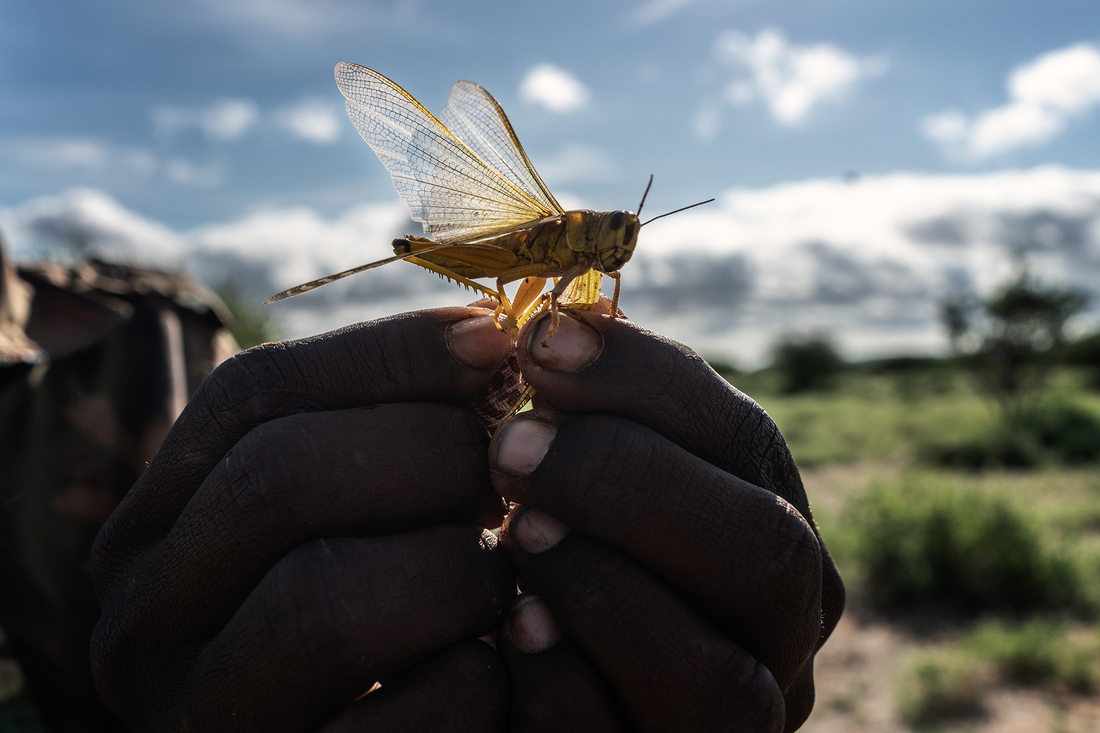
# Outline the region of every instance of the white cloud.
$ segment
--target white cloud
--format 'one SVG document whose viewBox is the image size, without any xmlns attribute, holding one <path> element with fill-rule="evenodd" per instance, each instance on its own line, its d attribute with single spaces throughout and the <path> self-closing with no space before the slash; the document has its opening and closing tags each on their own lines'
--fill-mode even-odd
<svg viewBox="0 0 1100 733">
<path fill-rule="evenodd" d="M 127 209 L 105 193 L 97 189 L 77 188 L 60 194 L 33 199 L 12 210 L 0 209 L 0 225 L 10 237 L 16 257 L 25 258 L 60 240 L 75 239 L 89 247 L 93 253 L 105 259 L 172 267 L 177 265 L 183 250 L 180 236 L 167 227 Z"/>
<path fill-rule="evenodd" d="M 200 124 L 207 137 L 216 140 L 234 140 L 239 138 L 251 128 L 258 118 L 258 109 L 254 103 L 246 99 L 227 99 L 219 101 L 201 112 Z"/>
<path fill-rule="evenodd" d="M 252 128 L 259 118 L 259 111 L 255 103 L 248 99 L 221 99 L 204 108 L 170 106 L 162 105 L 154 108 L 151 115 L 156 134 L 163 140 L 170 140 L 178 133 L 193 128 L 201 130 L 208 139 L 214 141 L 232 141 L 240 138 Z"/>
<path fill-rule="evenodd" d="M 749 74 L 735 79 L 727 85 L 726 95 L 729 102 L 736 105 L 745 105 L 760 100 L 766 105 L 774 120 L 785 126 L 794 126 L 803 122 L 820 104 L 842 100 L 860 81 L 881 76 L 887 70 L 887 61 L 882 57 L 860 58 L 837 46 L 825 43 L 801 46 L 791 44 L 779 29 L 763 29 L 754 38 L 738 31 L 726 31 L 719 36 L 715 45 L 715 55 L 718 61 L 733 69 Z"/>
<path fill-rule="evenodd" d="M 933 352 L 945 346 L 937 314 L 937 300 L 963 282 L 988 294 L 1013 272 L 1015 251 L 1026 250 L 1033 272 L 1049 281 L 1080 286 L 1100 297 L 1100 172 L 1047 167 L 978 175 L 935 175 L 900 173 L 863 177 L 850 183 L 839 179 L 810 179 L 761 188 L 728 190 L 717 203 L 664 219 L 643 230 L 635 256 L 623 271 L 623 309 L 643 325 L 682 340 L 703 353 L 725 354 L 736 362 L 752 366 L 766 357 L 768 344 L 782 332 L 820 330 L 835 333 L 848 355 L 865 358 L 900 350 Z"/>
<path fill-rule="evenodd" d="M 584 105 L 588 100 L 590 95 L 588 89 L 571 73 L 550 64 L 541 64 L 530 69 L 521 80 L 520 95 L 523 101 L 541 105 L 554 112 L 563 113 L 572 111 Z"/>
<path fill-rule="evenodd" d="M 1013 273 L 1015 251 L 1027 251 L 1032 272 L 1046 281 L 1083 287 L 1100 297 L 1100 172 L 1044 167 L 978 175 L 896 173 L 853 180 L 810 179 L 761 188 L 730 189 L 714 204 L 660 220 L 642 231 L 635 255 L 622 271 L 623 308 L 636 322 L 685 343 L 704 354 L 723 356 L 747 367 L 762 363 L 774 339 L 787 332 L 821 330 L 833 333 L 848 356 L 859 358 L 902 352 L 934 352 L 946 346 L 936 309 L 939 299 L 964 284 L 988 294 Z M 284 288 L 386 256 L 390 239 L 407 226 L 407 210 L 399 201 L 355 208 L 331 218 L 304 207 L 271 210 L 181 233 L 130 212 L 99 192 L 80 192 L 30 202 L 0 214 L 0 223 L 23 253 L 37 223 L 52 231 L 77 226 L 92 243 L 135 260 L 149 259 L 183 268 L 211 283 L 232 276 L 249 287 L 258 301 Z M 277 305 L 291 337 L 300 337 L 360 320 L 412 309 L 467 302 L 473 297 L 417 268 L 396 263 L 379 273 L 368 273 Z"/>
<path fill-rule="evenodd" d="M 280 124 L 295 135 L 310 142 L 321 144 L 331 143 L 338 139 L 344 119 L 342 112 L 337 110 L 333 105 L 323 100 L 304 100 L 297 105 L 279 110 L 278 117 Z"/>
<path fill-rule="evenodd" d="M 675 14 L 695 2 L 695 0 L 648 0 L 629 14 L 629 24 L 639 27 L 646 27 L 657 23 Z"/>
<path fill-rule="evenodd" d="M 106 166 L 111 156 L 106 145 L 95 140 L 75 138 L 29 140 L 19 149 L 19 158 L 26 164 L 36 167 L 101 169 Z"/>
<path fill-rule="evenodd" d="M 1004 154 L 1020 148 L 1045 144 L 1063 132 L 1073 117 L 1085 114 L 1100 103 L 1100 50 L 1089 44 L 1079 44 L 1046 53 L 1012 71 L 1006 82 L 1009 101 L 998 107 L 984 111 L 971 119 L 955 109 L 927 116 L 921 122 L 921 128 L 926 137 L 942 146 L 949 153 L 963 157 L 978 160 Z"/>
<path fill-rule="evenodd" d="M 716 139 L 721 129 L 720 112 L 717 104 L 710 102 L 704 102 L 697 111 L 693 123 L 693 133 L 696 140 L 703 143 L 709 143 Z"/>
<path fill-rule="evenodd" d="M 944 145 L 951 145 L 956 144 L 964 140 L 967 134 L 969 124 L 965 115 L 958 110 L 950 109 L 942 112 L 924 117 L 920 124 L 921 130 L 926 137 Z"/>
<path fill-rule="evenodd" d="M 124 146 L 95 139 L 74 137 L 14 138 L 0 140 L 0 163 L 11 175 L 20 176 L 31 174 L 62 178 L 71 182 L 74 176 L 94 179 L 119 175 L 136 175 L 147 178 L 158 170 L 159 165 L 155 156 L 143 148 Z"/>
<path fill-rule="evenodd" d="M 593 146 L 575 143 L 567 143 L 552 157 L 538 157 L 533 163 L 543 179 L 551 186 L 556 186 L 580 181 L 595 182 L 607 182 L 617 180 L 620 170 L 609 152 L 605 149 Z"/>
<path fill-rule="evenodd" d="M 171 182 L 180 185 L 201 188 L 210 188 L 218 186 L 223 181 L 223 174 L 219 166 L 213 165 L 199 166 L 185 159 L 177 158 L 168 161 L 165 167 L 166 177 Z"/>
</svg>

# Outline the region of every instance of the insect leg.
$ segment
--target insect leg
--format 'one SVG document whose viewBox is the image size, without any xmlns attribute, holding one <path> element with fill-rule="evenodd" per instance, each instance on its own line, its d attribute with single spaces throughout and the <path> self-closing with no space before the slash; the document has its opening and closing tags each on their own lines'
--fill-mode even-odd
<svg viewBox="0 0 1100 733">
<path fill-rule="evenodd" d="M 551 293 L 551 325 L 546 335 L 542 341 L 542 346 L 547 348 L 549 339 L 553 336 L 557 329 L 560 321 L 558 298 L 562 295 L 573 280 L 589 271 L 592 267 L 586 263 L 579 263 L 561 275 Z"/>
<path fill-rule="evenodd" d="M 621 272 L 617 271 L 605 273 L 615 281 L 614 290 L 611 307 L 611 317 L 616 319 L 619 315 L 618 303 L 620 292 L 620 280 Z"/>
<path fill-rule="evenodd" d="M 498 278 L 497 285 L 499 305 L 494 312 L 494 320 L 499 330 L 503 330 L 499 322 L 499 315 L 503 311 L 507 318 L 513 341 L 518 330 L 514 313 L 505 291 L 503 278 Z"/>
<path fill-rule="evenodd" d="M 525 312 L 528 308 L 537 298 L 542 292 L 545 287 L 546 278 L 538 276 L 528 276 L 522 282 L 512 302 L 513 306 L 518 313 Z"/>
<path fill-rule="evenodd" d="M 406 261 L 434 272 L 456 283 L 464 286 L 489 297 L 499 299 L 498 293 L 477 282 L 457 274 L 446 268 L 415 256 L 411 256 L 404 259 Z"/>
</svg>

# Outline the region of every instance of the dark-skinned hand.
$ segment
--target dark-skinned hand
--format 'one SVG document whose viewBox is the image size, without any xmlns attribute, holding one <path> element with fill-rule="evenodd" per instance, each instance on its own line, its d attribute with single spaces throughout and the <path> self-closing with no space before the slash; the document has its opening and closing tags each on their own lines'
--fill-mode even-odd
<svg viewBox="0 0 1100 733">
<path fill-rule="evenodd" d="M 93 549 L 92 570 L 103 613 L 90 647 L 95 678 L 103 698 L 137 730 L 243 731 L 386 730 L 500 730 L 507 718 L 507 673 L 497 653 L 476 638 L 494 629 L 517 589 L 510 563 L 487 528 L 499 526 L 507 508 L 490 485 L 487 452 L 489 436 L 480 420 L 463 405 L 475 401 L 510 343 L 483 308 L 455 308 L 404 315 L 293 343 L 263 345 L 238 355 L 215 370 L 197 391 L 147 470 L 103 528 Z M 381 689 L 347 706 L 380 679 Z"/>
<path fill-rule="evenodd" d="M 472 401 L 506 346 L 476 310 L 452 309 L 390 319 L 303 342 L 254 349 L 217 371 L 194 398 L 151 467 L 101 534 L 92 563 L 105 614 L 93 641 L 93 662 L 101 693 L 138 729 L 247 730 L 499 730 L 510 706 L 513 728 L 523 730 L 699 729 L 778 730 L 795 728 L 812 706 L 811 655 L 839 617 L 844 590 L 812 527 L 796 471 L 774 426 L 754 403 L 727 386 L 690 352 L 625 323 L 588 313 L 577 316 L 597 329 L 600 354 L 586 366 L 578 363 L 569 321 L 537 363 L 527 354 L 528 329 L 521 335 L 520 364 L 549 409 L 532 428 L 506 431 L 492 452 L 497 490 L 535 509 L 515 511 L 504 536 L 524 583 L 543 598 L 524 597 L 498 631 L 500 655 L 471 638 L 488 629 L 513 586 L 492 539 L 480 531 L 501 518 L 500 504 L 486 488 L 485 433 L 470 413 L 450 405 Z M 344 707 L 378 678 L 383 688 Z"/>
<path fill-rule="evenodd" d="M 502 538 L 526 594 L 518 599 L 497 634 L 498 647 L 512 677 L 511 718 L 514 730 L 791 731 L 803 724 L 813 705 L 812 657 L 834 627 L 843 608 L 844 591 L 838 573 L 816 531 L 797 469 L 774 423 L 756 403 L 726 383 L 693 352 L 628 322 L 571 310 L 546 348 L 542 344 L 549 316 L 528 325 L 519 337 L 519 365 L 543 407 L 518 416 L 497 433 L 490 448 L 494 487 L 517 505 L 506 521 Z"/>
</svg>

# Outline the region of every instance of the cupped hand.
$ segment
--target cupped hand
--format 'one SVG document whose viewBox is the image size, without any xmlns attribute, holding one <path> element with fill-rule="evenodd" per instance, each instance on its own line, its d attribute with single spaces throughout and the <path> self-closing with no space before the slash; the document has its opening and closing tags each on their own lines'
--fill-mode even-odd
<svg viewBox="0 0 1100 733">
<path fill-rule="evenodd" d="M 486 429 L 466 405 L 476 401 L 510 342 L 482 308 L 454 308 L 395 317 L 302 341 L 256 347 L 221 365 L 199 388 L 147 470 L 103 528 L 93 550 L 93 574 L 103 613 L 90 647 L 97 686 L 104 699 L 136 729 L 293 731 L 361 729 L 415 713 L 428 729 L 435 719 L 486 730 L 497 726 L 506 708 L 507 680 L 498 656 L 477 637 L 495 628 L 516 587 L 510 563 L 487 528 L 499 526 L 505 506 L 489 484 Z M 381 679 L 383 687 L 348 709 L 347 705 Z"/>
<path fill-rule="evenodd" d="M 547 685 L 529 684 L 534 675 L 558 679 L 557 685 L 586 690 L 600 720 L 616 709 L 627 727 L 644 730 L 789 731 L 801 726 L 813 706 L 812 657 L 835 626 L 843 607 L 844 591 L 838 573 L 815 528 L 798 472 L 777 427 L 756 403 L 726 383 L 689 349 L 621 320 L 570 311 L 546 348 L 541 345 L 548 318 L 529 324 L 520 335 L 519 364 L 527 381 L 537 389 L 542 409 L 520 415 L 498 432 L 490 448 L 494 485 L 504 497 L 519 504 L 506 521 L 501 541 L 511 554 L 523 588 L 537 595 L 576 652 L 547 657 L 555 646 L 518 653 L 516 611 L 512 611 L 498 633 L 513 680 L 512 711 L 546 709 Z M 551 717 L 523 722 L 531 730 L 560 730 Z"/>
</svg>

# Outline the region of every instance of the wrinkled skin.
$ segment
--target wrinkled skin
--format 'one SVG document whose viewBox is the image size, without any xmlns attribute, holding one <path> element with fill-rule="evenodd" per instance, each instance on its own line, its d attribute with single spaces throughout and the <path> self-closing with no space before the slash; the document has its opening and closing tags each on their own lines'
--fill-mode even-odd
<svg viewBox="0 0 1100 733">
<path fill-rule="evenodd" d="M 457 308 L 408 314 L 293 343 L 258 346 L 218 368 L 194 396 L 143 477 L 104 527 L 93 551 L 93 573 L 104 612 L 91 646 L 98 691 L 138 730 L 360 731 L 365 730 L 622 730 L 794 730 L 813 707 L 812 656 L 840 617 L 844 588 L 815 531 L 796 469 L 774 424 L 756 404 L 727 385 L 691 352 L 626 322 L 591 313 L 569 314 L 546 350 L 540 345 L 547 317 L 527 326 L 519 337 L 519 365 L 539 394 L 540 409 L 503 426 L 493 441 L 470 409 L 509 343 L 480 308 Z M 518 583 L 543 598 L 566 635 L 546 650 L 527 654 L 515 648 L 508 609 Z M 531 471 L 516 471 L 500 453 L 513 425 L 535 418 L 555 432 L 548 451 Z M 572 530 L 546 551 L 526 552 L 511 531 L 524 511 L 550 514 Z M 600 353 L 585 366 L 555 354 L 577 329 Z M 484 529 L 499 526 L 507 510 L 501 496 L 520 504 L 499 542 Z M 476 638 L 497 629 L 498 650 Z M 382 689 L 360 697 L 378 679 Z M 560 699 L 573 701 L 563 716 Z"/>
</svg>

